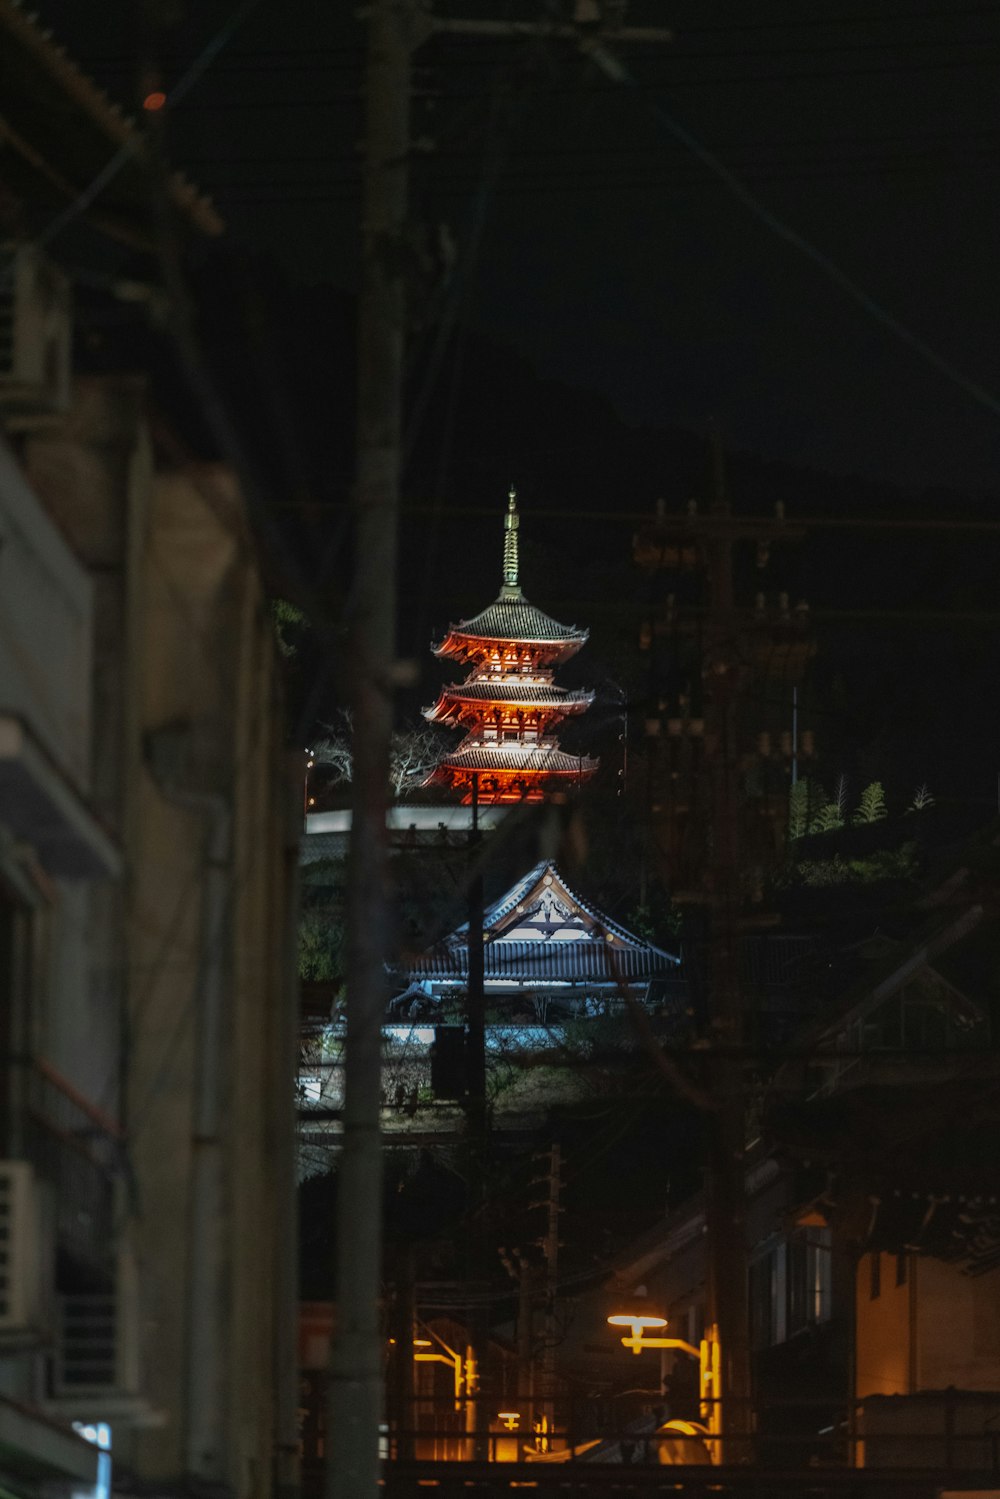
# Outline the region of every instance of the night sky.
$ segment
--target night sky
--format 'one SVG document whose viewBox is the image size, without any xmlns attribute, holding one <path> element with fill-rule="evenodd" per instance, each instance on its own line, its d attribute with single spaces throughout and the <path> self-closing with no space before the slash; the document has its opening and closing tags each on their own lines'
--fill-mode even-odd
<svg viewBox="0 0 1000 1499">
<path fill-rule="evenodd" d="M 996 105 L 1000 10 L 990 6 L 895 0 L 803 6 L 798 0 L 656 4 L 635 2 L 627 19 L 672 28 L 674 44 L 625 49 L 638 89 L 616 88 L 563 42 L 533 48 L 480 40 L 434 39 L 418 52 L 414 133 L 435 145 L 414 167 L 414 208 L 428 223 L 447 223 L 461 249 L 475 213 L 486 214 L 466 307 L 473 324 L 528 355 L 540 373 L 608 395 L 627 422 L 701 429 L 715 419 L 729 444 L 772 458 L 921 489 L 928 484 L 995 490 L 999 419 L 878 325 L 820 270 L 765 227 L 669 134 L 663 115 L 689 129 L 781 220 L 813 243 L 891 315 L 972 381 L 998 393 L 996 265 L 1000 204 L 993 188 L 1000 147 Z M 360 27 L 348 5 L 262 0 L 242 22 L 170 122 L 173 156 L 218 202 L 235 240 L 275 260 L 295 280 L 353 287 L 357 252 Z M 41 0 L 41 15 L 116 98 L 135 97 L 135 5 L 117 0 L 96 7 Z M 219 0 L 155 7 L 177 18 L 161 48 L 168 87 L 238 9 Z M 536 13 L 533 6 L 449 0 L 450 14 L 481 17 Z"/>
<path fill-rule="evenodd" d="M 443 309 L 454 320 L 404 479 L 404 502 L 455 507 L 406 525 L 400 647 L 420 661 L 424 676 L 405 713 L 434 698 L 441 677 L 426 648 L 448 622 L 482 607 L 499 584 L 500 514 L 508 481 L 517 480 L 524 502 L 523 579 L 530 597 L 558 616 L 591 626 L 591 644 L 573 666 L 592 685 L 625 680 L 640 603 L 630 562 L 632 521 L 596 523 L 593 512 L 648 512 L 659 494 L 677 509 L 702 489 L 705 432 L 713 423 L 730 453 L 735 504 L 757 512 L 781 498 L 791 514 L 996 515 L 1000 377 L 996 359 L 1000 8 L 901 0 L 804 6 L 796 1 L 633 3 L 628 21 L 672 28 L 674 43 L 623 49 L 634 87 L 615 86 L 565 41 L 540 45 L 435 37 L 415 59 L 413 223 L 425 226 L 431 269 L 412 301 L 429 312 L 411 340 L 410 400 L 422 395 Z M 363 32 L 348 4 L 154 0 L 165 26 L 159 53 L 168 90 L 220 33 L 229 39 L 167 121 L 171 159 L 214 198 L 230 229 L 222 255 L 243 257 L 239 277 L 209 265 L 205 307 L 218 324 L 256 432 L 280 454 L 282 504 L 343 509 L 352 475 L 350 310 L 357 269 Z M 772 586 L 810 599 L 821 636 L 811 711 L 828 759 L 822 773 L 896 779 L 901 796 L 926 779 L 937 792 L 997 804 L 996 540 L 815 534 Z M 115 99 L 136 99 L 139 7 L 127 0 L 83 7 L 66 0 L 40 0 L 41 19 Z M 264 286 L 270 322 L 267 346 L 248 358 L 247 323 L 224 305 L 240 276 Z M 536 15 L 530 3 L 443 0 L 438 12 L 480 18 Z M 442 225 L 457 249 L 457 271 L 443 295 L 432 264 Z M 796 234 L 855 285 L 867 308 L 786 238 Z M 736 179 L 728 186 L 677 139 L 686 130 Z M 984 620 L 947 628 L 926 614 L 983 610 Z M 923 344 L 953 370 L 945 375 L 904 338 Z M 925 612 L 880 622 L 873 610 Z M 335 554 L 336 534 L 315 553 Z"/>
</svg>

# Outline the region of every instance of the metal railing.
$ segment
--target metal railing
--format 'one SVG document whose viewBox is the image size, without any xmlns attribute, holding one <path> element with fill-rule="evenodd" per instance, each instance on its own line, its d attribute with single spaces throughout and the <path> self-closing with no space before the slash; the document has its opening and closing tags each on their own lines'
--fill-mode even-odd
<svg viewBox="0 0 1000 1499">
<path fill-rule="evenodd" d="M 31 1064 L 21 1120 L 21 1144 L 24 1156 L 34 1166 L 39 1178 L 50 1185 L 56 1206 L 56 1233 L 58 1250 L 79 1267 L 112 1283 L 115 1254 L 116 1185 L 124 1176 L 123 1139 L 117 1124 L 80 1094 L 56 1069 L 43 1060 Z"/>
<path fill-rule="evenodd" d="M 817 1399 L 767 1400 L 759 1404 L 754 1433 L 709 1434 L 696 1419 L 667 1420 L 660 1413 L 626 1421 L 592 1398 L 503 1395 L 453 1399 L 425 1394 L 409 1397 L 405 1419 L 390 1418 L 384 1441 L 386 1495 L 408 1495 L 411 1486 L 467 1494 L 479 1487 L 493 1496 L 524 1485 L 562 1496 L 605 1492 L 617 1472 L 616 1492 L 716 1492 L 737 1494 L 806 1493 L 812 1498 L 843 1493 L 933 1496 L 943 1487 L 1000 1488 L 1000 1397 L 947 1391 L 910 1397 L 871 1397 L 851 1405 Z M 304 1422 L 302 1456 L 307 1496 L 319 1481 L 328 1444 L 322 1374 L 312 1374 L 314 1418 Z"/>
</svg>

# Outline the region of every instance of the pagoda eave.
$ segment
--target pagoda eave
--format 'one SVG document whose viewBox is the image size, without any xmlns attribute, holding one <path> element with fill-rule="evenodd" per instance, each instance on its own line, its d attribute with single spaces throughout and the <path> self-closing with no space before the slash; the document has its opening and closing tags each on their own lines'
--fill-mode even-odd
<svg viewBox="0 0 1000 1499">
<path fill-rule="evenodd" d="M 495 652 L 530 650 L 537 662 L 552 665 L 562 664 L 576 654 L 586 643 L 586 636 L 560 641 L 524 637 L 510 638 L 476 636 L 450 631 L 443 641 L 430 648 L 436 657 L 464 661 L 491 658 Z"/>
<path fill-rule="evenodd" d="M 597 768 L 597 761 L 584 761 L 578 769 L 477 769 L 440 763 L 423 784 L 427 787 L 439 785 L 459 794 L 462 806 L 472 804 L 474 787 L 478 805 L 538 803 L 560 790 L 569 791 L 589 779 Z"/>
<path fill-rule="evenodd" d="M 459 720 L 463 714 L 481 714 L 486 710 L 511 714 L 535 714 L 548 723 L 555 723 L 566 717 L 583 713 L 592 705 L 594 693 L 590 691 L 561 696 L 554 692 L 552 698 L 547 700 L 540 695 L 505 696 L 502 691 L 503 684 L 492 684 L 492 690 L 482 696 L 469 694 L 460 686 L 443 688 L 436 703 L 422 710 L 423 716 L 428 722 L 446 722 Z"/>
</svg>

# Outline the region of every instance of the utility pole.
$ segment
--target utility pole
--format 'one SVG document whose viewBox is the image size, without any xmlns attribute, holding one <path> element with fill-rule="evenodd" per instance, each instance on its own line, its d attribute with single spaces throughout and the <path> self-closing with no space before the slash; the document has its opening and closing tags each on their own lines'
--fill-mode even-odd
<svg viewBox="0 0 1000 1499">
<path fill-rule="evenodd" d="M 472 778 L 471 826 L 470 831 L 471 866 L 468 891 L 468 958 L 466 1072 L 467 1092 L 466 1115 L 470 1154 L 477 1158 L 480 1176 L 486 1141 L 485 991 L 484 902 L 484 883 L 481 856 L 479 818 L 479 775 L 474 771 Z"/>
<path fill-rule="evenodd" d="M 523 1431 L 533 1431 L 535 1387 L 534 1368 L 534 1315 L 535 1268 L 526 1255 L 516 1252 L 518 1292 L 518 1304 L 516 1329 L 518 1365 L 518 1403 L 524 1418 Z"/>
<path fill-rule="evenodd" d="M 489 1336 L 489 1306 L 485 1296 L 487 1259 L 485 1237 L 487 1132 L 485 1020 L 484 885 L 481 857 L 479 819 L 479 775 L 473 772 L 470 839 L 472 863 L 469 880 L 468 901 L 466 1075 L 466 1136 L 465 1140 L 466 1206 L 468 1221 L 467 1274 L 470 1297 L 467 1320 L 476 1377 L 468 1389 L 467 1416 L 472 1437 L 471 1456 L 482 1461 L 488 1458 L 488 1441 L 483 1434 L 483 1379 L 486 1374 Z"/>
<path fill-rule="evenodd" d="M 381 1027 L 384 1015 L 384 975 L 389 933 L 386 893 L 386 816 L 395 648 L 395 604 L 406 308 L 404 278 L 412 56 L 415 47 L 436 30 L 469 35 L 567 39 L 586 51 L 605 30 L 599 25 L 434 20 L 417 0 L 370 0 L 368 7 L 361 285 L 358 326 L 358 401 L 355 512 L 355 577 L 350 603 L 346 649 L 354 727 L 354 766 L 347 922 L 348 936 L 344 1133 L 338 1176 L 337 1326 L 331 1350 L 326 1499 L 377 1499 L 379 1488 L 378 1434 L 382 1411 L 382 1337 L 379 1301 L 381 1270 Z M 612 30 L 613 40 L 665 41 L 671 34 L 646 28 Z"/>
<path fill-rule="evenodd" d="M 745 912 L 749 858 L 743 835 L 747 814 L 740 804 L 740 776 L 754 756 L 741 740 L 748 688 L 770 672 L 773 657 L 797 683 L 810 653 L 804 606 L 790 612 L 783 594 L 775 616 L 760 593 L 753 614 L 738 607 L 735 594 L 735 560 L 739 545 L 754 545 L 759 568 L 766 566 L 772 544 L 798 536 L 779 508 L 774 517 L 738 517 L 731 512 L 720 445 L 713 439 L 709 507 L 703 512 L 692 500 L 686 515 L 667 515 L 664 508 L 636 535 L 635 555 L 640 567 L 676 578 L 672 586 L 690 592 L 700 579 L 705 594 L 692 621 L 682 593 L 668 593 L 661 616 L 644 631 L 646 645 L 662 632 L 672 645 L 673 700 L 658 703 L 666 718 L 647 715 L 647 733 L 665 763 L 662 781 L 652 776 L 650 815 L 654 831 L 665 832 L 671 873 L 684 867 L 687 887 L 674 898 L 703 908 L 708 922 L 707 1046 L 705 1055 L 712 1106 L 706 1113 L 707 1334 L 720 1375 L 710 1390 L 718 1459 L 733 1464 L 753 1459 L 753 1417 L 745 1231 L 746 1084 L 742 1056 L 747 1020 L 739 966 L 743 935 L 760 917 Z M 788 796 L 760 795 L 760 819 L 767 828 L 777 823 Z M 756 734 L 758 756 L 771 757 L 771 734 Z"/>
<path fill-rule="evenodd" d="M 383 1340 L 379 1317 L 382 1262 L 381 1037 L 385 1003 L 385 963 L 389 945 L 386 821 L 395 654 L 397 548 L 405 310 L 402 257 L 407 197 L 411 45 L 409 8 L 391 0 L 372 0 L 369 11 L 362 264 L 358 330 L 358 398 L 354 584 L 349 607 L 347 651 L 354 730 L 354 765 L 348 883 L 347 1033 L 345 1059 L 344 1141 L 338 1171 L 336 1326 L 331 1350 L 326 1481 L 326 1499 L 376 1499 L 379 1492 L 379 1431 L 383 1400 Z"/>
<path fill-rule="evenodd" d="M 546 1263 L 544 1337 L 542 1364 L 543 1432 L 552 1433 L 555 1427 L 556 1367 L 557 1324 L 556 1311 L 558 1293 L 559 1231 L 561 1184 L 561 1148 L 559 1142 L 553 1142 L 550 1147 L 547 1179 L 546 1230 L 542 1245 Z"/>
<path fill-rule="evenodd" d="M 705 745 L 710 794 L 710 854 L 706 873 L 710 900 L 709 987 L 711 1041 L 721 1049 L 710 1057 L 713 1110 L 708 1117 L 706 1217 L 709 1245 L 707 1319 L 720 1347 L 720 1388 L 712 1392 L 716 1400 L 714 1430 L 722 1432 L 721 1453 L 726 1462 L 748 1461 L 753 1420 L 745 1236 L 745 1170 L 746 1106 L 744 1069 L 740 1053 L 744 1040 L 744 1016 L 740 984 L 738 919 L 741 905 L 737 789 L 738 759 L 736 709 L 742 674 L 734 593 L 733 536 L 720 447 L 714 440 L 710 515 L 716 532 L 705 539 L 709 597 L 703 673 L 705 684 Z"/>
</svg>

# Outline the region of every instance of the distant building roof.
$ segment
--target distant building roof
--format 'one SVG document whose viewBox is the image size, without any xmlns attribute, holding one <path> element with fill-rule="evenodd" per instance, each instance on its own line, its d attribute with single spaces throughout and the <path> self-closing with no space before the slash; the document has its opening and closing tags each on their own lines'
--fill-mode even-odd
<svg viewBox="0 0 1000 1499">
<path fill-rule="evenodd" d="M 537 742 L 512 741 L 484 747 L 460 748 L 442 756 L 437 770 L 448 769 L 516 774 L 520 773 L 588 776 L 596 770 L 599 761 L 588 757 L 571 755 L 555 746 Z"/>
<path fill-rule="evenodd" d="M 425 716 L 440 716 L 439 709 L 450 702 L 491 703 L 524 706 L 557 707 L 563 712 L 583 711 L 592 704 L 594 697 L 592 689 L 568 690 L 549 684 L 528 684 L 504 679 L 495 681 L 472 681 L 461 684 L 450 684 L 441 688 L 438 703 L 435 708 L 426 710 Z"/>
<path fill-rule="evenodd" d="M 587 987 L 616 989 L 646 984 L 676 969 L 680 959 L 635 935 L 583 900 L 570 888 L 551 861 L 541 861 L 487 909 L 484 915 L 484 958 L 486 983 L 505 988 L 546 988 Z M 409 981 L 449 987 L 465 986 L 468 973 L 468 923 L 416 958 L 407 971 Z"/>
<path fill-rule="evenodd" d="M 459 640 L 556 645 L 572 648 L 567 654 L 579 649 L 589 637 L 589 630 L 560 624 L 530 603 L 523 596 L 514 598 L 501 596 L 474 617 L 451 625 L 445 640 L 433 648 L 436 654 L 454 654 L 454 646 L 448 643 Z"/>
</svg>

